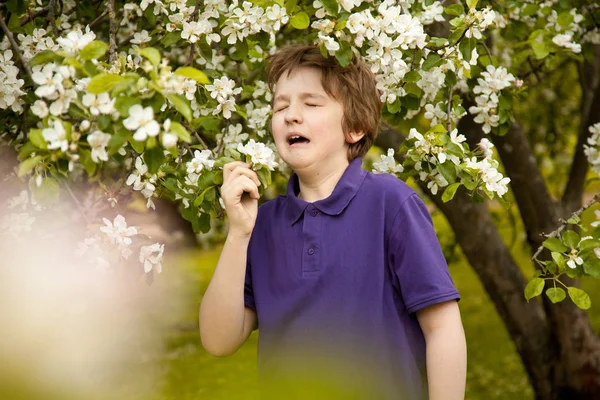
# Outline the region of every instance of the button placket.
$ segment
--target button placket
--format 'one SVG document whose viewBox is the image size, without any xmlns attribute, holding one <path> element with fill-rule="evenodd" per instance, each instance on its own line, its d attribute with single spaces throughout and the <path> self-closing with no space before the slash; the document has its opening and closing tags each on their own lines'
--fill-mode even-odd
<svg viewBox="0 0 600 400">
<path fill-rule="evenodd" d="M 321 223 L 320 212 L 310 205 L 305 211 L 305 217 L 303 220 L 304 249 L 302 263 L 302 276 L 310 276 L 319 272 L 321 268 L 320 263 Z"/>
</svg>

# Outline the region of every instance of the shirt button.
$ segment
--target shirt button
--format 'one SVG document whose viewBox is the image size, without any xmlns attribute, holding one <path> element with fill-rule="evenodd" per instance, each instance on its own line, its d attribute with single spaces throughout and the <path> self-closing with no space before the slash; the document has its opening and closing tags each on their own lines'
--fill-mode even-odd
<svg viewBox="0 0 600 400">
<path fill-rule="evenodd" d="M 308 248 L 308 253 L 309 255 L 313 255 L 315 252 L 316 251 L 312 248 L 310 248 L 309 250 Z"/>
<path fill-rule="evenodd" d="M 310 215 L 314 217 L 318 215 L 318 211 L 316 210 L 312 210 L 310 213 Z"/>
</svg>

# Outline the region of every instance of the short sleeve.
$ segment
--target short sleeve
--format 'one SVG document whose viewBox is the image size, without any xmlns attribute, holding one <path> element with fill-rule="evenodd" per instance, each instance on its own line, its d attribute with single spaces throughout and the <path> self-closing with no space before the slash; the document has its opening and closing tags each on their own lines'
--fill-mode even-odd
<svg viewBox="0 0 600 400">
<path fill-rule="evenodd" d="M 250 308 L 256 311 L 256 307 L 254 297 L 252 281 L 252 275 L 250 258 L 248 253 L 248 259 L 246 269 L 245 281 L 244 290 L 244 300 L 245 306 Z"/>
<path fill-rule="evenodd" d="M 396 216 L 390 232 L 388 247 L 389 251 L 388 260 L 397 278 L 403 300 L 409 313 L 413 313 L 428 306 L 451 300 L 459 300 L 460 296 L 453 283 L 438 240 L 435 233 L 431 217 L 425 205 L 417 195 L 413 194 L 405 200 Z"/>
</svg>

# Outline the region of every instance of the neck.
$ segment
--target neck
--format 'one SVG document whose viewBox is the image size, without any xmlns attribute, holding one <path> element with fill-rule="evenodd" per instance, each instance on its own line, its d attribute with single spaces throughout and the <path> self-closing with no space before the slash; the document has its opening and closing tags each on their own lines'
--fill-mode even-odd
<svg viewBox="0 0 600 400">
<path fill-rule="evenodd" d="M 298 178 L 300 189 L 298 197 L 307 202 L 315 202 L 329 197 L 349 164 L 347 161 L 343 164 L 338 164 L 336 168 L 322 169 L 313 174 L 304 173 L 301 171 L 296 172 Z"/>
</svg>

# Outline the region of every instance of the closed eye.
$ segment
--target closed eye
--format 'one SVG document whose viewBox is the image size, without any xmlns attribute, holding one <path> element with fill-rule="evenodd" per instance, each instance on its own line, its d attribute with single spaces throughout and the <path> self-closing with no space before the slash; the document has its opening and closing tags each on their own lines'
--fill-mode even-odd
<svg viewBox="0 0 600 400">
<path fill-rule="evenodd" d="M 318 107 L 321 105 L 315 104 L 307 104 L 309 103 L 305 104 L 310 107 Z"/>
<path fill-rule="evenodd" d="M 283 110 L 287 108 L 287 106 L 283 106 L 281 107 L 280 107 L 276 109 L 275 110 L 274 112 L 276 113 Z"/>
</svg>

